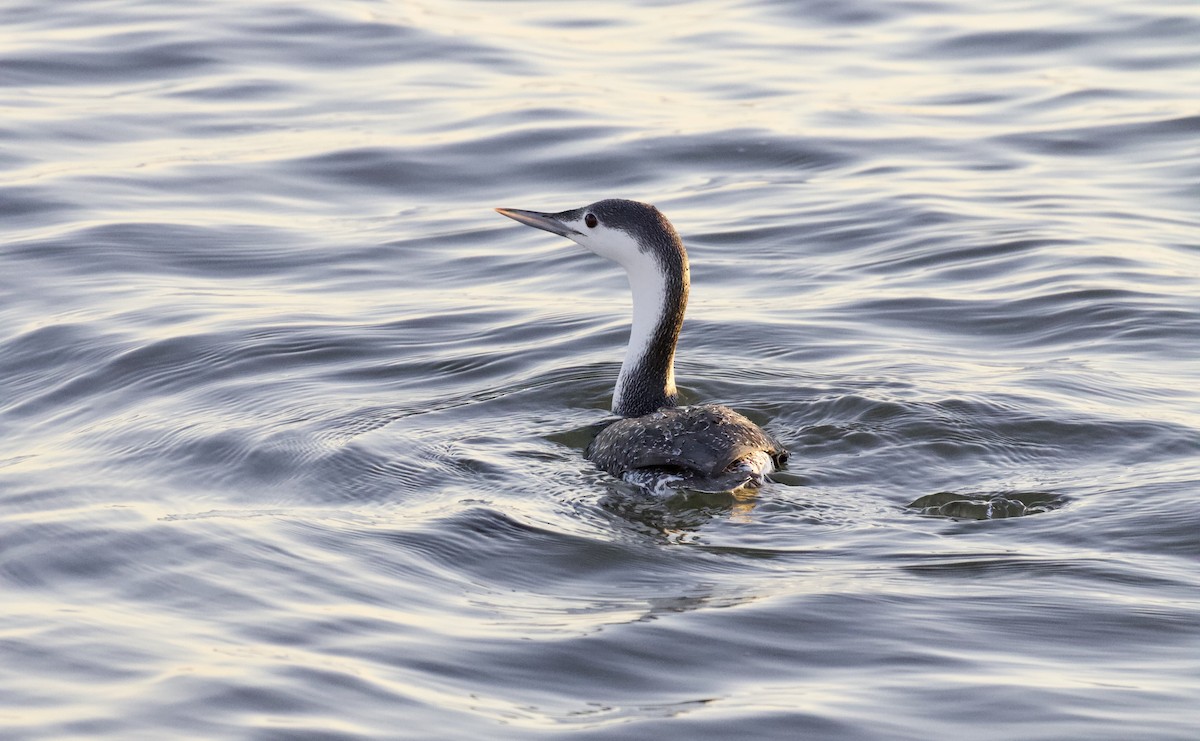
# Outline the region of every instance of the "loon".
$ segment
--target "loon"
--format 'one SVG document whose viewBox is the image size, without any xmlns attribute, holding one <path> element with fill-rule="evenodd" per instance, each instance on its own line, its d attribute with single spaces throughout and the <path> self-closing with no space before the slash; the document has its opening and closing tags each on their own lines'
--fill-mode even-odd
<svg viewBox="0 0 1200 741">
<path fill-rule="evenodd" d="M 554 213 L 505 208 L 496 211 L 523 224 L 563 236 L 625 268 L 633 296 L 633 316 L 629 342 L 614 391 L 611 412 L 622 417 L 599 431 L 585 453 L 589 460 L 614 477 L 653 491 L 684 489 L 703 492 L 730 492 L 761 487 L 766 475 L 783 466 L 788 453 L 776 439 L 742 415 L 722 405 L 678 406 L 673 364 L 689 292 L 689 265 L 686 250 L 674 227 L 655 206 L 630 200 L 606 199 L 581 208 Z"/>
</svg>

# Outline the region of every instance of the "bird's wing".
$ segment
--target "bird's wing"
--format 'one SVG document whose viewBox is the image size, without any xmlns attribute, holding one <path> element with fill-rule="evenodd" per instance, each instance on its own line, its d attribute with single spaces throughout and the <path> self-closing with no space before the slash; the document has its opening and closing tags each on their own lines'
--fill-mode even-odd
<svg viewBox="0 0 1200 741">
<path fill-rule="evenodd" d="M 616 477 L 629 470 L 640 468 L 663 467 L 692 471 L 707 476 L 714 476 L 723 472 L 733 463 L 757 451 L 764 451 L 777 460 L 786 453 L 776 440 L 740 414 L 723 406 L 704 405 L 689 407 L 664 409 L 642 417 L 619 419 L 600 432 L 589 447 L 587 455 L 596 464 Z"/>
</svg>

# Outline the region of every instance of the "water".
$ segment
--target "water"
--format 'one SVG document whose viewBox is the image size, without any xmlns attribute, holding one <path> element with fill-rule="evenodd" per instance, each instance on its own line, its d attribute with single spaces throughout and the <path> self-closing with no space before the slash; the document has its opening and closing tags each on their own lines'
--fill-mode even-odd
<svg viewBox="0 0 1200 741">
<path fill-rule="evenodd" d="M 857 2 L 533 3 L 443 2 L 9 2 L 0 9 L 0 738 L 24 739 L 761 738 L 854 739 L 1194 739 L 1200 724 L 1200 264 L 1200 10 L 1194 2 Z M 581 457 L 590 426 L 604 419 L 627 331 L 629 297 L 621 271 L 564 241 L 497 216 L 491 206 L 562 210 L 609 196 L 656 202 L 682 232 L 693 259 L 693 292 L 676 371 L 687 400 L 731 403 L 792 448 L 791 466 L 753 498 L 651 501 L 615 484 Z"/>
</svg>

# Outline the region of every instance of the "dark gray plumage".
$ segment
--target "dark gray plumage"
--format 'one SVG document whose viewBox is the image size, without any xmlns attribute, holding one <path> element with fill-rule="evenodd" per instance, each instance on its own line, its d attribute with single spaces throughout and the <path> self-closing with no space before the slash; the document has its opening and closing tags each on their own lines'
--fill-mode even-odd
<svg viewBox="0 0 1200 741">
<path fill-rule="evenodd" d="M 634 302 L 630 341 L 613 396 L 613 412 L 623 417 L 601 430 L 586 451 L 588 458 L 611 475 L 650 488 L 679 487 L 709 491 L 727 491 L 760 486 L 766 474 L 783 466 L 788 455 L 779 442 L 745 417 L 722 405 L 703 405 L 678 408 L 672 363 L 690 289 L 688 258 L 683 244 L 671 223 L 652 205 L 610 198 L 579 209 L 553 213 L 497 208 L 498 212 L 522 223 L 564 236 L 624 267 L 629 278 Z"/>
<path fill-rule="evenodd" d="M 676 477 L 675 485 L 702 491 L 727 491 L 743 487 L 756 488 L 762 484 L 763 474 L 747 464 L 747 459 L 757 453 L 765 453 L 776 470 L 783 467 L 788 453 L 776 439 L 739 413 L 720 405 L 697 405 L 661 409 L 642 416 L 617 420 L 599 432 L 587 449 L 586 456 L 599 467 L 618 478 L 625 478 L 630 471 L 641 471 Z"/>
</svg>

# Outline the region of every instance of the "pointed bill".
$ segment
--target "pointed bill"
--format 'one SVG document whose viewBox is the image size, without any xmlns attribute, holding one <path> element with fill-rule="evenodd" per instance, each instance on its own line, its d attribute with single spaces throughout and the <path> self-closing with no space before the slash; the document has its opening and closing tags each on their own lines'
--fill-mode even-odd
<svg viewBox="0 0 1200 741">
<path fill-rule="evenodd" d="M 581 233 L 566 225 L 559 219 L 559 215 L 519 209 L 501 208 L 495 208 L 497 212 L 524 224 L 562 236 L 567 237 Z"/>
</svg>

